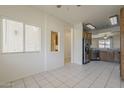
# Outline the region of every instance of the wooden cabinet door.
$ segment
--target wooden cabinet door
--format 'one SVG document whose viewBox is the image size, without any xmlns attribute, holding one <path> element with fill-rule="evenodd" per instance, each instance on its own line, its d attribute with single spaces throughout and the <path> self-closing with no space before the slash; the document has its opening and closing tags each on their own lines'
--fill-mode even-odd
<svg viewBox="0 0 124 93">
<path fill-rule="evenodd" d="M 120 65 L 120 73 L 121 79 L 124 79 L 124 8 L 122 8 L 120 12 L 120 38 L 121 36 L 120 41 L 120 45 L 121 43 L 120 48 L 120 58 L 121 56 Z"/>
</svg>

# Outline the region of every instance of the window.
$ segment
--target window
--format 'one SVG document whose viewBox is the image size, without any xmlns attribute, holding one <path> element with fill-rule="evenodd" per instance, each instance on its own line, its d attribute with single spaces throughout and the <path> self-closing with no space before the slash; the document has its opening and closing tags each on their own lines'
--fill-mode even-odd
<svg viewBox="0 0 124 93">
<path fill-rule="evenodd" d="M 3 19 L 3 52 L 23 52 L 23 23 L 15 21 Z"/>
<path fill-rule="evenodd" d="M 39 43 L 41 43 L 40 39 L 41 41 L 40 37 L 41 39 L 40 29 L 39 27 L 28 25 L 23 24 L 23 23 L 11 20 L 5 19 L 2 20 L 3 26 L 3 51 L 2 49 L 3 53 L 19 52 L 23 52 L 27 51 L 25 52 L 29 51 L 31 52 L 32 50 L 32 52 L 36 51 L 40 51 L 41 44 Z"/>
<path fill-rule="evenodd" d="M 99 40 L 99 48 L 110 48 L 110 39 L 106 39 L 104 40 Z"/>
<path fill-rule="evenodd" d="M 33 26 L 29 25 L 25 25 L 25 51 L 30 51 L 28 52 L 33 51 L 40 51 L 40 46 L 41 48 L 40 43 L 41 42 L 40 35 L 40 28 Z"/>
</svg>

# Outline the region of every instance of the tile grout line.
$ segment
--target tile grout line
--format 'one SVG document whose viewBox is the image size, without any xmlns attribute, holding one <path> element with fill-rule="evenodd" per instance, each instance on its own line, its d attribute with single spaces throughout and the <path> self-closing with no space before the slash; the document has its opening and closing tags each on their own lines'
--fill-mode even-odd
<svg viewBox="0 0 124 93">
<path fill-rule="evenodd" d="M 69 88 L 71 87 L 66 84 L 64 83 L 66 82 L 64 82 L 59 79 L 53 74 L 54 77 L 61 82 L 63 82 L 61 83 L 69 87 Z M 73 76 L 72 74 L 71 76 Z M 80 70 L 80 72 L 81 72 L 81 71 Z M 66 79 L 66 81 L 67 81 L 67 80 Z"/>
<path fill-rule="evenodd" d="M 120 77 L 119 81 L 120 83 L 120 89 L 122 86 L 121 83 L 122 85 L 121 79 Z M 119 69 L 118 67 L 119 74 L 119 78 L 120 76 L 120 65 L 119 63 Z"/>
<path fill-rule="evenodd" d="M 35 81 L 39 88 L 41 88 L 41 87 L 35 78 L 32 76 L 32 79 Z"/>
<path fill-rule="evenodd" d="M 85 80 L 86 77 L 90 75 L 93 71 L 95 69 L 97 68 L 95 68 L 96 66 L 95 64 L 95 66 L 93 70 L 90 69 L 92 71 L 90 72 L 85 76 L 82 78 L 84 79 L 82 79 L 73 86 L 74 88 L 78 83 L 79 85 L 80 81 Z"/>
<path fill-rule="evenodd" d="M 69 86 L 64 83 L 64 82 L 59 79 L 53 74 L 52 74 L 55 78 L 63 84 L 69 87 Z M 51 83 L 53 82 L 48 81 Z M 60 84 L 60 86 L 61 86 L 61 85 Z M 56 88 L 57 88 L 57 87 L 56 86 Z"/>
<path fill-rule="evenodd" d="M 22 79 L 23 81 L 25 89 L 26 87 L 27 89 L 27 87 L 25 83 L 24 78 Z"/>
<path fill-rule="evenodd" d="M 82 77 L 84 78 L 82 79 L 73 86 L 73 89 L 77 84 L 81 83 L 79 82 L 85 79 L 85 77 L 89 76 L 89 74 L 90 74 L 94 71 L 89 72 L 86 76 Z"/>
<path fill-rule="evenodd" d="M 98 75 L 94 81 L 90 84 L 88 88 L 90 88 L 96 81 L 105 71 L 104 69 L 107 67 L 104 67 L 103 69 L 104 70 L 100 72 L 102 73 L 98 74 Z M 107 69 L 110 67 L 109 65 L 107 68 Z"/>
<path fill-rule="evenodd" d="M 10 87 L 13 88 L 12 85 L 12 83 L 13 81 L 10 82 Z"/>
<path fill-rule="evenodd" d="M 58 80 L 58 81 L 62 83 L 56 86 L 53 84 L 54 82 L 52 83 L 53 80 L 51 78 L 49 81 L 49 78 L 44 77 L 45 74 L 43 74 L 43 75 L 40 73 L 38 74 L 42 77 L 43 76 L 43 78 L 41 79 L 48 81 L 48 84 L 50 84 L 54 87 L 57 88 L 62 85 L 66 85 L 65 86 L 70 88 L 70 86 L 66 84 L 66 81 L 72 78 L 72 79 L 79 75 L 82 75 L 83 78 L 82 79 L 79 77 L 81 79 L 78 79 L 79 82 L 75 83 L 74 82 L 74 86 L 72 86 L 72 88 L 74 87 L 78 84 L 81 82 L 79 81 L 81 81 L 86 79 L 86 77 L 88 77 L 92 72 L 96 70 L 96 68 L 99 69 L 101 68 L 99 66 L 103 65 L 102 70 L 96 72 L 98 73 L 94 74 L 96 76 L 94 80 L 93 78 L 89 86 L 87 87 L 91 87 L 102 74 L 105 70 L 103 69 L 106 67 L 103 67 L 104 66 L 107 66 L 107 68 L 112 64 L 108 65 L 110 64 L 107 65 L 103 63 L 102 64 L 96 63 L 94 64 L 93 64 L 85 66 L 86 67 L 82 69 L 82 68 L 77 69 L 78 67 L 76 66 L 77 67 L 73 66 L 69 66 L 69 69 L 66 69 L 62 71 L 59 71 L 60 73 L 63 72 L 63 73 L 66 72 L 68 73 L 62 74 L 62 75 L 66 75 L 66 74 L 70 76 L 66 78 L 65 81 L 61 80 L 61 78 L 59 79 L 59 77 L 55 75 L 56 74 L 50 72 L 46 73 L 46 74 L 51 75 L 52 75 L 54 79 Z M 112 71 L 109 71 L 108 78 L 107 78 L 105 83 L 104 88 L 108 85 L 108 83 L 110 80 L 112 76 L 112 74 L 116 68 L 116 64 L 113 64 L 113 65 L 110 70 Z M 31 77 L 35 82 L 38 86 L 40 88 L 42 88 L 38 82 L 37 78 L 33 77 L 33 75 L 31 75 Z M 22 78 L 23 83 L 25 88 L 27 88 L 24 78 Z M 15 81 L 10 81 L 9 83 L 11 84 L 9 85 L 11 88 L 14 87 L 12 83 Z M 122 87 L 122 83 L 120 79 L 119 81 L 120 85 L 120 87 Z M 87 73 L 83 75 L 83 74 L 80 73 L 85 72 Z M 75 73 L 74 71 L 76 70 L 73 70 L 73 68 L 77 70 Z M 61 73 L 60 75 L 60 77 L 61 77 Z M 83 67 L 82 65 L 81 67 Z M 74 75 L 73 73 L 74 72 Z"/>
<path fill-rule="evenodd" d="M 45 76 L 44 78 L 49 82 L 47 83 L 52 84 L 55 88 L 57 87 L 53 85 L 52 82 L 50 82 Z M 41 73 L 40 76 L 42 76 Z"/>
<path fill-rule="evenodd" d="M 121 89 L 121 82 L 122 84 L 120 77 L 120 68 L 119 70 L 120 66 L 117 65 L 116 67 L 118 67 L 119 75 L 119 82 L 120 84 L 119 85 Z"/>
<path fill-rule="evenodd" d="M 108 76 L 106 78 L 108 78 L 111 73 L 111 71 L 113 69 L 113 65 L 108 68 L 106 72 L 107 72 Z M 105 83 L 106 83 L 107 79 L 105 80 Z M 105 84 L 103 84 L 103 87 L 105 86 Z M 110 72 L 108 73 L 108 71 Z M 104 76 L 106 76 L 103 74 Z M 103 72 L 104 73 L 104 72 Z M 101 80 L 101 79 L 100 80 Z M 98 83 L 98 82 L 97 82 Z"/>
<path fill-rule="evenodd" d="M 84 69 L 84 71 L 88 71 L 91 67 L 90 65 L 89 67 Z M 79 74 L 80 75 L 82 71 L 80 71 Z M 92 65 L 95 66 L 97 65 Z M 85 65 L 84 64 L 84 66 L 85 66 Z"/>
<path fill-rule="evenodd" d="M 106 82 L 104 86 L 105 89 L 106 87 L 107 86 L 111 76 L 114 70 L 115 66 L 115 65 L 114 63 L 113 68 Z"/>
</svg>

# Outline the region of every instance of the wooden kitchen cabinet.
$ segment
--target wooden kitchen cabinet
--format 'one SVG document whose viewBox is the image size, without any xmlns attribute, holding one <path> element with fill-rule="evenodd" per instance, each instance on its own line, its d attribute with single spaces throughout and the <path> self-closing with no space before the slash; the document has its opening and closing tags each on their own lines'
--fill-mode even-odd
<svg viewBox="0 0 124 93">
<path fill-rule="evenodd" d="M 116 62 L 115 57 L 118 58 L 116 57 L 117 55 L 115 53 L 115 51 L 100 51 L 100 59 L 101 61 L 110 62 L 115 62 L 115 60 Z"/>
<path fill-rule="evenodd" d="M 83 32 L 83 38 L 87 39 L 87 41 L 88 39 L 91 45 L 92 43 L 92 33 L 88 32 Z"/>
</svg>

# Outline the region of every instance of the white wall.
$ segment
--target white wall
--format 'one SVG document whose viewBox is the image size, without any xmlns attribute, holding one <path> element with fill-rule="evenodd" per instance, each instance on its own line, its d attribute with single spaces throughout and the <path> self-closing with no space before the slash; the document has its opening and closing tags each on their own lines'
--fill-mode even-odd
<svg viewBox="0 0 124 93">
<path fill-rule="evenodd" d="M 47 42 L 46 45 L 46 52 L 47 58 L 46 56 L 47 68 L 48 70 L 57 68 L 58 67 L 64 66 L 64 22 L 62 22 L 58 20 L 57 19 L 50 16 L 47 16 L 47 22 L 46 35 L 47 33 L 46 42 Z M 59 37 L 60 35 L 59 39 L 60 37 L 60 48 L 59 46 L 60 50 L 57 52 L 51 52 L 51 45 L 50 40 L 51 42 L 51 36 L 50 38 L 51 34 L 51 31 L 59 32 Z"/>
<path fill-rule="evenodd" d="M 42 38 L 41 45 L 41 52 L 39 53 L 22 53 L 6 54 L 2 54 L 0 50 L 0 84 L 3 83 L 21 78 L 26 76 L 31 75 L 35 73 L 42 72 L 42 71 L 51 69 L 65 65 L 64 64 L 64 26 L 65 22 L 63 22 L 60 20 L 52 16 L 46 14 L 36 9 L 32 8 L 28 6 L 0 6 L 0 16 L 5 17 L 3 16 L 8 17 L 11 19 L 12 19 L 30 24 L 41 27 L 41 34 Z M 50 50 L 50 32 L 51 30 L 60 32 L 60 38 L 61 43 L 60 44 L 60 48 L 61 48 L 59 53 L 51 53 Z M 2 49 L 2 38 L 0 38 L 0 49 Z M 1 32 L 1 29 L 0 31 Z M 1 33 L 0 34 L 1 36 Z"/>
<path fill-rule="evenodd" d="M 118 35 L 114 35 L 112 39 L 113 39 L 113 48 L 119 48 L 120 50 L 120 34 L 116 34 Z"/>
<path fill-rule="evenodd" d="M 78 23 L 80 24 L 75 24 L 74 27 L 74 33 L 73 31 L 74 35 L 73 33 L 74 40 L 74 44 L 73 42 L 74 47 L 73 54 L 73 63 L 80 64 L 81 66 L 82 62 L 82 40 L 83 36 L 82 38 L 83 34 L 82 31 L 83 33 L 83 28 L 82 23 Z"/>
</svg>

